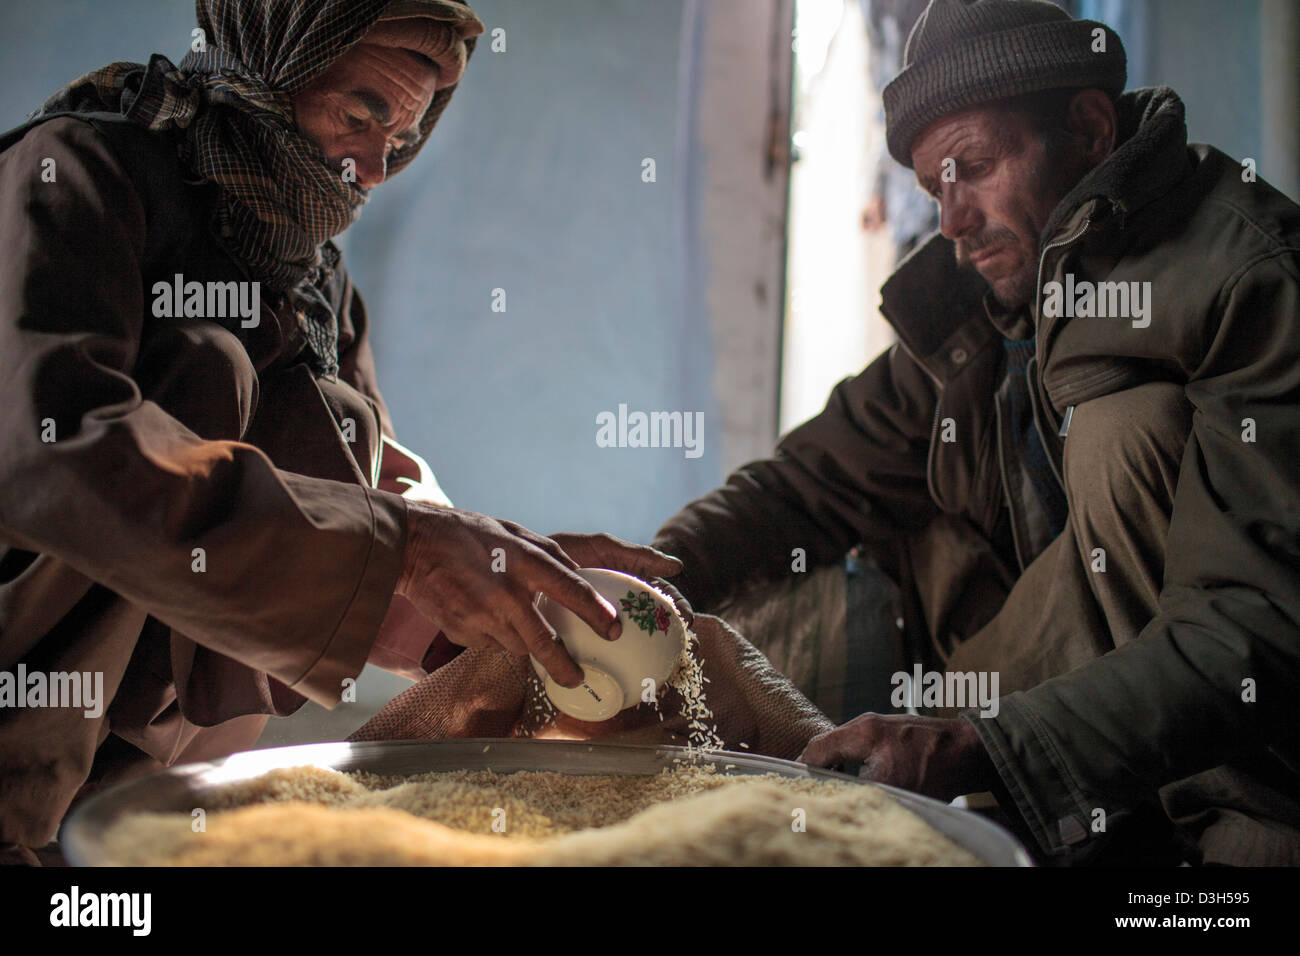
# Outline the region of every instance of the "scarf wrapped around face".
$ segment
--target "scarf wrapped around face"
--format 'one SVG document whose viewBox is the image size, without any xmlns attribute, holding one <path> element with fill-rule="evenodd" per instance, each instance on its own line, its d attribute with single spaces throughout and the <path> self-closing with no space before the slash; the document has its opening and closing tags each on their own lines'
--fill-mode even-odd
<svg viewBox="0 0 1300 956">
<path fill-rule="evenodd" d="M 272 294 L 286 295 L 311 352 L 315 369 L 328 377 L 338 373 L 337 318 L 322 292 L 338 256 L 328 240 L 353 224 L 368 196 L 330 167 L 321 149 L 296 129 L 291 98 L 382 21 L 379 32 L 391 31 L 393 17 L 421 17 L 417 48 L 439 64 L 439 86 L 419 125 L 419 140 L 391 152 L 386 170 L 392 175 L 414 159 L 449 101 L 483 25 L 464 3 L 440 0 L 196 0 L 197 17 L 204 41 L 201 53 L 193 49 L 178 65 L 157 54 L 147 64 L 116 62 L 84 76 L 50 98 L 35 115 L 64 111 L 114 111 L 151 130 L 183 129 L 180 159 L 194 174 L 221 187 L 214 225 L 249 271 Z"/>
</svg>

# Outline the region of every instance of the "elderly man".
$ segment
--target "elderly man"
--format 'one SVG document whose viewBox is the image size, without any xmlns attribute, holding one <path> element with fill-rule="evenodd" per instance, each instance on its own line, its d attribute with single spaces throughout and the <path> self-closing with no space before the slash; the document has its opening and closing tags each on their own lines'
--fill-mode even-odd
<svg viewBox="0 0 1300 956">
<path fill-rule="evenodd" d="M 146 65 L 118 63 L 88 75 L 52 98 L 33 121 L 0 141 L 0 239 L 7 250 L 0 277 L 0 586 L 0 856 L 31 862 L 78 795 L 140 770 L 226 754 L 254 743 L 269 715 L 289 715 L 308 698 L 330 708 L 367 661 L 418 678 L 469 645 L 535 653 L 559 682 L 576 687 L 582 676 L 531 603 L 542 590 L 612 639 L 621 631 L 613 608 L 573 571 L 583 564 L 617 567 L 645 576 L 674 573 L 677 560 L 603 536 L 542 537 L 519 526 L 451 508 L 424 463 L 398 445 L 375 381 L 365 308 L 329 239 L 354 221 L 368 192 L 413 160 L 452 95 L 483 25 L 464 4 L 435 0 L 200 0 L 194 46 L 178 67 L 157 55 Z"/>
<path fill-rule="evenodd" d="M 882 288 L 882 307 L 900 342 L 834 391 L 824 412 L 784 437 L 773 458 L 748 465 L 665 524 L 654 543 L 686 561 L 680 589 L 698 608 L 711 609 L 745 585 L 789 579 L 794 548 L 823 563 L 839 560 L 855 543 L 900 585 L 905 606 L 898 658 L 935 671 L 934 690 L 972 686 L 937 676 L 999 674 L 1001 697 L 985 709 L 912 688 L 944 716 L 865 714 L 811 741 L 802 759 L 822 766 L 858 759 L 874 778 L 945 798 L 990 789 L 1045 860 L 1072 862 L 1130 859 L 1240 864 L 1300 864 L 1300 406 L 1300 208 L 1212 146 L 1187 143 L 1182 102 L 1166 87 L 1125 92 L 1125 57 L 1118 35 L 1037 0 L 933 0 L 910 34 L 903 69 L 884 92 L 889 151 L 941 205 L 940 232 L 908 258 Z"/>
</svg>

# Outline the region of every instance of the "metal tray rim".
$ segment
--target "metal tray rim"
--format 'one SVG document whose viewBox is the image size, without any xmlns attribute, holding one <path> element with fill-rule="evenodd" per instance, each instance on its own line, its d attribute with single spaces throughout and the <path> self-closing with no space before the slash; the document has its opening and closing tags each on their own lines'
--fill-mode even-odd
<svg viewBox="0 0 1300 956">
<path fill-rule="evenodd" d="M 58 836 L 69 864 L 81 866 L 108 865 L 97 836 L 121 815 L 130 812 L 178 810 L 178 798 L 194 798 L 207 790 L 278 768 L 311 765 L 331 769 L 410 774 L 461 769 L 460 760 L 480 764 L 462 769 L 494 769 L 489 763 L 512 767 L 521 760 L 534 764 L 538 748 L 546 748 L 558 759 L 588 758 L 592 765 L 574 769 L 545 765 L 496 770 L 505 773 L 536 769 L 579 774 L 617 773 L 641 775 L 693 757 L 687 747 L 582 741 L 485 738 L 456 738 L 448 739 L 318 743 L 240 752 L 221 759 L 182 765 L 127 780 L 87 799 L 65 821 Z M 1020 842 L 993 821 L 912 792 L 798 762 L 751 753 L 720 751 L 704 754 L 694 751 L 694 758 L 714 764 L 720 772 L 746 774 L 776 773 L 792 777 L 823 779 L 880 787 L 905 807 L 990 866 L 1034 866 Z M 423 769 L 390 769 L 375 766 L 402 757 Z M 430 767 L 429 760 L 439 756 L 457 763 Z M 632 768 L 603 766 L 622 762 L 638 764 Z M 658 762 L 658 769 L 640 769 L 650 762 Z"/>
</svg>

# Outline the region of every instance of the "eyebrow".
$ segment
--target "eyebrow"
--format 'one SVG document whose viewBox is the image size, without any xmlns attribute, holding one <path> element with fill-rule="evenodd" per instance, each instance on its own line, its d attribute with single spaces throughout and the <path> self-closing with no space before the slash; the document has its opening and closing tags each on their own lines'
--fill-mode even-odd
<svg viewBox="0 0 1300 956">
<path fill-rule="evenodd" d="M 933 198 L 938 198 L 934 195 L 938 190 L 938 186 L 939 180 L 935 177 L 929 175 L 924 177 L 918 177 L 919 184 L 924 192 Z"/>
<path fill-rule="evenodd" d="M 1005 129 L 997 128 L 989 135 L 977 135 L 973 141 L 962 145 L 952 154 L 951 158 L 956 159 L 959 165 L 962 159 L 969 153 L 990 149 L 997 153 L 1001 154 L 1006 152 L 1011 138 Z M 931 197 L 938 188 L 938 178 L 931 176 L 917 176 L 920 187 Z"/>
<path fill-rule="evenodd" d="M 358 88 L 349 91 L 348 95 L 359 101 L 370 113 L 377 122 L 382 125 L 389 122 L 391 113 L 388 102 L 382 95 L 370 88 Z M 419 140 L 420 134 L 418 124 L 400 134 L 396 138 L 408 147 Z"/>
</svg>

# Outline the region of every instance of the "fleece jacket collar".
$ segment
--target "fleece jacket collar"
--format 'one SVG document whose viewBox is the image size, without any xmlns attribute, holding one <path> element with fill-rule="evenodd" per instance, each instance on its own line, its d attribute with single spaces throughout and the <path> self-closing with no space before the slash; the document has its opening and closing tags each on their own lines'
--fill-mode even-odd
<svg viewBox="0 0 1300 956">
<path fill-rule="evenodd" d="M 1175 186 L 1190 172 L 1184 107 L 1180 98 L 1168 87 L 1150 87 L 1126 92 L 1118 98 L 1119 145 L 1104 162 L 1089 172 L 1061 200 L 1051 214 L 1042 236 L 1043 246 L 1058 237 L 1086 203 L 1102 215 L 1112 215 L 1121 230 L 1128 218 Z M 894 327 L 902 344 L 937 379 L 944 382 L 956 369 L 953 354 L 960 358 L 965 350 L 952 345 L 962 326 L 975 317 L 989 322 L 988 283 L 971 267 L 957 267 L 953 242 L 936 232 L 899 265 L 882 289 L 881 312 Z"/>
</svg>

